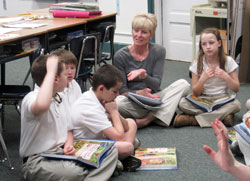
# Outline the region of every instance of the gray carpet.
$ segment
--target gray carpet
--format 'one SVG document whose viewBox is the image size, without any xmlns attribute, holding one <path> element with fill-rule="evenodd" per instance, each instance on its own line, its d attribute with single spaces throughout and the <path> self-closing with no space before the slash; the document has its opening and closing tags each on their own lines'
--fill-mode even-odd
<svg viewBox="0 0 250 181">
<path fill-rule="evenodd" d="M 153 124 L 146 128 L 138 130 L 137 137 L 141 139 L 142 144 L 141 147 L 176 147 L 177 151 L 178 166 L 179 170 L 167 171 L 139 171 L 131 173 L 124 172 L 119 177 L 111 178 L 112 181 L 119 180 L 137 180 L 135 181 L 144 180 L 213 180 L 236 180 L 229 174 L 218 169 L 202 149 L 203 144 L 209 145 L 217 150 L 217 146 L 216 137 L 211 128 L 187 127 L 177 129 L 172 127 L 164 128 Z M 21 180 L 22 176 L 21 171 L 21 160 L 18 153 L 20 134 L 20 119 L 13 106 L 6 106 L 5 123 L 5 128 L 4 135 L 10 156 L 11 162 L 15 168 L 14 170 L 9 170 L 7 163 L 0 163 L 0 180 L 5 181 L 16 181 Z M 188 69 L 189 63 L 174 61 L 166 61 L 165 66 L 165 72 L 162 84 L 162 88 L 168 85 L 172 82 L 178 79 L 183 78 L 191 82 L 191 80 L 188 76 Z M 28 60 L 22 59 L 15 62 L 11 62 L 7 64 L 7 83 L 12 84 L 22 83 L 28 69 Z M 236 114 L 235 121 L 237 123 L 241 121 L 241 117 L 246 112 L 245 102 L 250 96 L 248 92 L 250 84 L 242 84 L 240 91 L 238 94 L 238 98 L 242 104 L 242 108 L 240 112 Z M 29 79 L 27 84 L 31 85 L 32 83 L 31 79 Z M 243 159 L 239 156 L 238 160 L 244 163 Z"/>
</svg>

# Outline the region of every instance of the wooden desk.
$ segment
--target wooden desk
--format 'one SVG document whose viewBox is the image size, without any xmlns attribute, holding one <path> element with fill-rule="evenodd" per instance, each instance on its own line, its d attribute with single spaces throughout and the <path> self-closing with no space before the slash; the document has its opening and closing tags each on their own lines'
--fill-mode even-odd
<svg viewBox="0 0 250 181">
<path fill-rule="evenodd" d="M 51 45 L 49 39 L 53 34 L 58 35 L 62 35 L 66 37 L 67 33 L 79 30 L 83 30 L 84 34 L 89 33 L 93 27 L 103 22 L 116 22 L 116 13 L 103 13 L 102 15 L 89 18 L 53 18 L 52 14 L 49 12 L 48 8 L 44 9 L 30 11 L 30 13 L 35 14 L 39 16 L 42 15 L 50 18 L 38 20 L 42 23 L 47 23 L 47 25 L 45 26 L 33 29 L 24 29 L 14 32 L 10 32 L 14 34 L 19 34 L 19 36 L 3 40 L 0 40 L 0 54 L 1 56 L 1 49 L 11 44 L 19 44 L 23 41 L 34 37 L 38 37 L 42 46 L 47 53 Z M 1 71 L 1 85 L 5 85 L 5 63 L 11 61 L 24 57 L 30 54 L 25 54 L 21 56 L 9 55 L 5 57 L 0 57 Z M 24 15 L 24 17 L 31 16 L 29 15 Z"/>
</svg>

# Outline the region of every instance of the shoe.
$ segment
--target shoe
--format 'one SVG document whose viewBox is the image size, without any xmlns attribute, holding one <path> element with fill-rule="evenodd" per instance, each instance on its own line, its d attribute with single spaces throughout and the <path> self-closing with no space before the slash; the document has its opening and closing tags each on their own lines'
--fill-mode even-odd
<svg viewBox="0 0 250 181">
<path fill-rule="evenodd" d="M 235 156 L 243 156 L 243 155 L 239 147 L 238 141 L 236 140 L 235 142 L 234 140 L 230 146 L 230 148 L 232 152 Z"/>
<path fill-rule="evenodd" d="M 230 127 L 232 127 L 234 122 L 234 114 L 230 114 L 226 116 L 223 121 L 225 125 L 225 126 Z"/>
<path fill-rule="evenodd" d="M 199 126 L 199 124 L 195 117 L 196 116 L 190 115 L 189 120 L 190 118 L 191 126 Z"/>
<path fill-rule="evenodd" d="M 123 160 L 122 159 L 122 163 L 124 167 L 124 171 L 132 172 L 137 171 L 135 170 L 141 166 L 141 160 L 131 155 L 128 156 L 128 157 Z"/>
<path fill-rule="evenodd" d="M 116 167 L 112 176 L 112 177 L 116 177 L 120 175 L 121 175 L 121 173 L 124 169 L 122 162 L 119 160 L 118 159 Z"/>
<path fill-rule="evenodd" d="M 134 150 L 135 150 L 140 147 L 141 143 L 140 139 L 139 138 L 135 138 L 134 143 Z"/>
<path fill-rule="evenodd" d="M 194 116 L 190 115 L 181 114 L 177 114 L 174 120 L 173 125 L 173 126 L 177 128 L 185 126 L 197 126 L 199 125 L 197 121 Z"/>
</svg>

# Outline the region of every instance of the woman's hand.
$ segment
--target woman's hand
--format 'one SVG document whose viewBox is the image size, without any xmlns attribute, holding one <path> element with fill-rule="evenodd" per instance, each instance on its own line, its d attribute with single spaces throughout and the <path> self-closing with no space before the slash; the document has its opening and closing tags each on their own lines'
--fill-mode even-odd
<svg viewBox="0 0 250 181">
<path fill-rule="evenodd" d="M 155 99 L 159 99 L 160 97 L 160 95 L 159 94 L 155 95 L 154 95 L 150 92 L 152 92 L 152 90 L 148 88 L 144 88 L 144 89 L 136 91 L 137 94 L 140 95 L 148 97 Z"/>
<path fill-rule="evenodd" d="M 136 69 L 138 70 L 134 70 L 130 72 L 127 76 L 128 81 L 132 81 L 133 80 L 137 77 L 139 77 L 141 79 L 145 79 L 147 75 L 146 72 L 146 70 L 144 69 Z"/>
</svg>

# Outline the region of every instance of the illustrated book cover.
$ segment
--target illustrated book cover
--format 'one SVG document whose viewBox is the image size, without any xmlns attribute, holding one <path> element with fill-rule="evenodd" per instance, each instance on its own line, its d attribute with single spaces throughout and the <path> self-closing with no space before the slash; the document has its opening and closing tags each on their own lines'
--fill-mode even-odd
<svg viewBox="0 0 250 181">
<path fill-rule="evenodd" d="M 246 117 L 248 118 L 243 119 L 243 122 L 239 124 L 238 124 L 233 127 L 238 134 L 249 144 L 250 144 L 250 117 Z"/>
<path fill-rule="evenodd" d="M 142 164 L 141 165 L 137 170 L 146 170 L 144 171 L 153 170 L 176 170 L 178 169 L 177 162 L 176 148 L 139 148 L 135 150 L 135 157 L 141 160 Z"/>
<path fill-rule="evenodd" d="M 228 136 L 229 144 L 232 144 L 233 141 L 236 141 L 236 131 L 234 129 L 230 129 L 229 131 L 228 129 Z"/>
<path fill-rule="evenodd" d="M 128 94 L 128 98 L 130 99 L 139 105 L 146 109 L 151 110 L 156 110 L 160 108 L 160 106 L 163 102 L 159 99 L 155 99 L 140 95 L 139 95 L 135 93 L 129 92 Z"/>
<path fill-rule="evenodd" d="M 65 155 L 62 153 L 44 153 L 40 156 L 55 159 L 75 160 L 84 164 L 91 166 L 95 168 L 99 168 L 103 159 L 104 159 L 106 155 L 113 146 L 115 142 L 116 141 L 110 140 L 103 140 L 85 139 L 80 139 L 76 141 L 75 141 L 74 145 L 75 151 L 73 155 Z"/>
<path fill-rule="evenodd" d="M 222 98 L 212 102 L 201 98 L 194 95 L 195 94 L 191 94 L 185 97 L 185 98 L 192 103 L 197 106 L 201 109 L 206 112 L 211 112 L 230 102 L 234 100 L 235 100 L 236 96 L 237 95 L 230 95 L 227 97 Z"/>
</svg>

